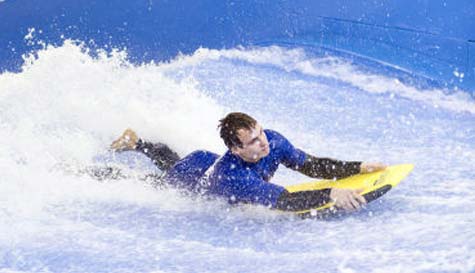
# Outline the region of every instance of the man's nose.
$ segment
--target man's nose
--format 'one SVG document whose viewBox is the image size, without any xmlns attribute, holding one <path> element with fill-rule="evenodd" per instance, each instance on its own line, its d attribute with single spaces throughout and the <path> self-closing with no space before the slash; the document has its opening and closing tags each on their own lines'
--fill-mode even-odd
<svg viewBox="0 0 475 273">
<path fill-rule="evenodd" d="M 261 147 L 265 147 L 266 145 L 265 141 L 262 139 L 263 140 L 259 140 L 259 144 Z"/>
</svg>

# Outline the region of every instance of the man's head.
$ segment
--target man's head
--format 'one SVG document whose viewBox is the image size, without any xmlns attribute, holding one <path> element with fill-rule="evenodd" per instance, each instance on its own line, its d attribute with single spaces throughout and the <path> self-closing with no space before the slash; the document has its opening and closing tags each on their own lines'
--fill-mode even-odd
<svg viewBox="0 0 475 273">
<path fill-rule="evenodd" d="M 244 113 L 235 112 L 229 114 L 224 118 L 220 120 L 219 129 L 220 127 L 220 135 L 226 146 L 230 149 L 232 153 L 238 156 L 248 162 L 256 162 L 269 154 L 269 144 L 266 136 L 262 128 L 255 119 Z"/>
</svg>

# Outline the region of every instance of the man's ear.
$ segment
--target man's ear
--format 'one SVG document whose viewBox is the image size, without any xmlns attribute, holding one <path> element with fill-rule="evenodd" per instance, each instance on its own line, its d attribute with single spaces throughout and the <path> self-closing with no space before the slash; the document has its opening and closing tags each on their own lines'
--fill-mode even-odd
<svg viewBox="0 0 475 273">
<path fill-rule="evenodd" d="M 230 149 L 232 154 L 237 155 L 239 154 L 239 148 L 236 146 L 234 146 Z"/>
</svg>

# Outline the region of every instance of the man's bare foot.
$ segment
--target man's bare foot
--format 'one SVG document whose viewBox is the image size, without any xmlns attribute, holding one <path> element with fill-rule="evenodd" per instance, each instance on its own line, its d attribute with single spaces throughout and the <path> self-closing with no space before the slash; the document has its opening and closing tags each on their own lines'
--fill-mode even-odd
<svg viewBox="0 0 475 273">
<path fill-rule="evenodd" d="M 135 148 L 138 141 L 138 137 L 136 133 L 132 130 L 128 128 L 123 133 L 119 138 L 112 142 L 110 148 L 116 151 L 123 151 L 136 149 Z"/>
</svg>

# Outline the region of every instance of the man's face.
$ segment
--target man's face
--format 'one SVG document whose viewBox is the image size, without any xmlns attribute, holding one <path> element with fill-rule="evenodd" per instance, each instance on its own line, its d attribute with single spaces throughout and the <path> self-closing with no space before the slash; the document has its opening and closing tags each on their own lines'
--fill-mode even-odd
<svg viewBox="0 0 475 273">
<path fill-rule="evenodd" d="M 242 143 L 242 147 L 233 147 L 231 150 L 233 154 L 237 155 L 247 162 L 257 162 L 262 158 L 268 155 L 270 151 L 268 141 L 263 129 L 258 123 L 250 130 L 244 129 L 237 130 L 238 136 Z"/>
</svg>

